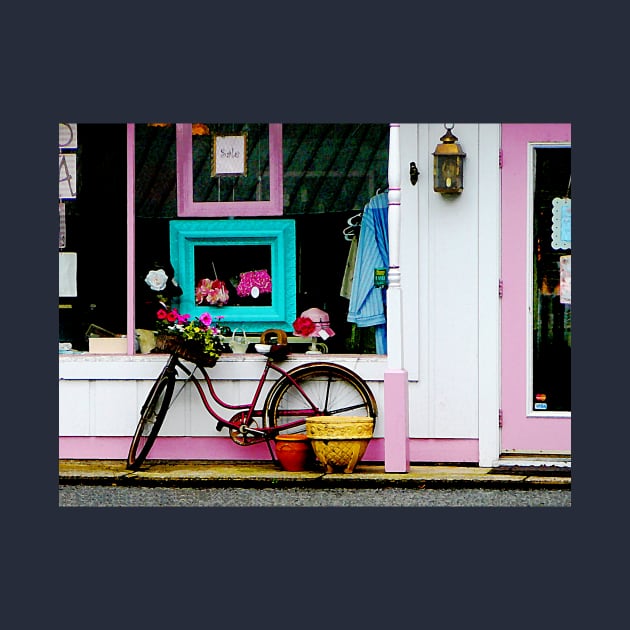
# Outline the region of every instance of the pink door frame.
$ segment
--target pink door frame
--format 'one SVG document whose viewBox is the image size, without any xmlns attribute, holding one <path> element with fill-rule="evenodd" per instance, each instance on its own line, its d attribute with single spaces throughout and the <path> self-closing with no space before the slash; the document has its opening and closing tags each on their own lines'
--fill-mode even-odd
<svg viewBox="0 0 630 630">
<path fill-rule="evenodd" d="M 529 275 L 527 267 L 531 259 L 527 251 L 529 240 L 528 204 L 530 199 L 528 190 L 529 174 L 529 146 L 548 143 L 571 144 L 571 124 L 503 124 L 502 128 L 501 235 L 502 244 L 501 269 L 503 284 L 503 296 L 501 302 L 501 403 L 502 413 L 501 450 L 520 452 L 570 452 L 571 438 L 571 417 L 529 411 L 527 398 L 528 384 L 528 310 Z"/>
</svg>

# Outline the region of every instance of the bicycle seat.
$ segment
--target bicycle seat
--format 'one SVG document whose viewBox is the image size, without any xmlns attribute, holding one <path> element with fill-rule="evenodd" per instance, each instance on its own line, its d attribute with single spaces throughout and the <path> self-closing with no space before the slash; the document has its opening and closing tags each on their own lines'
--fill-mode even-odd
<svg viewBox="0 0 630 630">
<path fill-rule="evenodd" d="M 274 359 L 280 359 L 285 358 L 289 351 L 289 347 L 287 341 L 287 336 L 284 331 L 277 329 L 267 329 L 261 335 L 260 342 L 254 345 L 256 351 L 259 353 Z"/>
</svg>

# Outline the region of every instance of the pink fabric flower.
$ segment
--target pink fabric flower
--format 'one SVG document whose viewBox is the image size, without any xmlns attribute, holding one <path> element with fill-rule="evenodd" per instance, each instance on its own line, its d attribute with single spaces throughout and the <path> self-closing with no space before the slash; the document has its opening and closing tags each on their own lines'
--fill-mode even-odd
<svg viewBox="0 0 630 630">
<path fill-rule="evenodd" d="M 229 300 L 229 294 L 223 281 L 217 279 L 213 280 L 206 278 L 200 280 L 195 290 L 195 301 L 199 306 L 205 302 L 212 305 L 219 306 L 227 304 Z"/>
<path fill-rule="evenodd" d="M 270 293 L 272 289 L 271 279 L 267 270 L 260 270 L 245 272 L 240 274 L 240 281 L 236 289 L 237 293 L 239 297 L 246 297 L 252 295 L 252 288 L 257 288 L 259 293 L 259 294 Z"/>
</svg>

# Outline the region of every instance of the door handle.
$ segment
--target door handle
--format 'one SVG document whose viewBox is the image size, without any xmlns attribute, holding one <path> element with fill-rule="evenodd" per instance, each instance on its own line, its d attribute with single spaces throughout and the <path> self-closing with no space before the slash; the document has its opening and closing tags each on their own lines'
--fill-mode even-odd
<svg viewBox="0 0 630 630">
<path fill-rule="evenodd" d="M 409 173 L 410 177 L 410 181 L 412 185 L 416 185 L 419 176 L 419 172 L 415 162 L 410 162 L 410 168 Z"/>
</svg>

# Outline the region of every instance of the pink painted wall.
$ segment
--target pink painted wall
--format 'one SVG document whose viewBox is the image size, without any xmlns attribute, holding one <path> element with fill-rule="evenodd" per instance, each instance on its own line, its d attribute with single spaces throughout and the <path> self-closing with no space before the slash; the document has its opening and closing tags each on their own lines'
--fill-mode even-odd
<svg viewBox="0 0 630 630">
<path fill-rule="evenodd" d="M 269 453 L 265 444 L 243 447 L 237 446 L 229 438 L 177 437 L 158 437 L 149 457 L 156 459 L 207 460 L 269 460 Z M 414 462 L 478 462 L 478 441 L 474 439 L 410 439 L 408 443 L 410 459 Z M 59 437 L 59 459 L 126 459 L 131 437 L 99 437 Z M 383 438 L 376 438 L 371 441 L 363 458 L 365 462 L 383 462 L 385 457 L 385 444 Z"/>
</svg>

